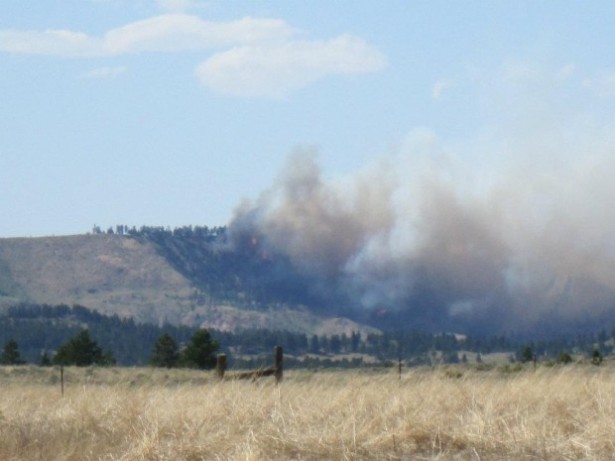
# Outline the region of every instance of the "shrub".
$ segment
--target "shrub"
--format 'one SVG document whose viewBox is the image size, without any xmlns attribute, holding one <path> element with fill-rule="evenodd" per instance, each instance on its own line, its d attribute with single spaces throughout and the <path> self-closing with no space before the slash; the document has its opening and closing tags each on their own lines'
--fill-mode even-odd
<svg viewBox="0 0 615 461">
<path fill-rule="evenodd" d="M 572 362 L 572 358 L 570 354 L 569 353 L 564 351 L 565 352 L 561 352 L 559 356 L 558 361 L 561 364 L 568 364 Z"/>
<path fill-rule="evenodd" d="M 598 349 L 594 349 L 592 354 L 592 358 L 591 360 L 592 364 L 597 365 L 597 366 L 601 364 L 603 360 L 602 354 L 601 353 Z"/>
</svg>

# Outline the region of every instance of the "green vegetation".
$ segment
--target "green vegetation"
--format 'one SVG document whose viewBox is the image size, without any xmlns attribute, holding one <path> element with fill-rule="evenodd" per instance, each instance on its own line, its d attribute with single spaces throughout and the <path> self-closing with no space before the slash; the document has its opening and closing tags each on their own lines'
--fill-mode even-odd
<svg viewBox="0 0 615 461">
<path fill-rule="evenodd" d="M 189 368 L 208 369 L 215 367 L 216 363 L 216 353 L 219 348 L 219 344 L 213 339 L 207 330 L 202 329 L 195 332 L 186 348 L 181 353 L 180 360 L 182 365 Z"/>
<path fill-rule="evenodd" d="M 600 365 L 602 363 L 603 359 L 602 354 L 598 349 L 594 349 L 592 353 L 592 364 L 596 365 Z"/>
<path fill-rule="evenodd" d="M 79 366 L 102 365 L 111 365 L 115 363 L 112 354 L 109 352 L 104 353 L 98 344 L 90 338 L 88 330 L 84 329 L 79 333 L 64 344 L 59 347 L 53 358 L 53 363 L 61 365 L 74 365 Z"/>
<path fill-rule="evenodd" d="M 115 315 L 106 316 L 81 306 L 70 307 L 65 305 L 53 306 L 45 305 L 21 304 L 9 308 L 5 314 L 0 316 L 0 344 L 5 343 L 11 339 L 18 341 L 22 359 L 29 363 L 40 364 L 49 363 L 60 347 L 72 338 L 80 334 L 83 329 L 87 328 L 90 338 L 104 350 L 112 353 L 118 365 L 147 365 L 155 342 L 161 334 L 168 333 L 181 343 L 188 342 L 195 330 L 191 328 L 168 325 L 159 326 L 148 324 L 140 324 L 131 319 L 122 319 Z"/>
<path fill-rule="evenodd" d="M 563 352 L 561 353 L 560 353 L 558 361 L 561 364 L 567 364 L 572 363 L 573 360 L 571 356 L 568 352 Z"/>
<path fill-rule="evenodd" d="M 530 361 L 536 355 L 538 361 L 567 361 L 561 351 L 585 358 L 599 365 L 604 356 L 613 353 L 614 338 L 602 331 L 594 335 L 580 335 L 544 341 L 525 342 L 511 337 L 496 336 L 490 337 L 458 336 L 446 333 L 438 334 L 416 331 L 389 331 L 378 334 L 309 335 L 289 331 L 245 330 L 235 332 L 209 331 L 182 326 L 139 324 L 130 319 L 122 319 L 117 316 L 106 316 L 81 306 L 21 305 L 10 307 L 0 318 L 0 344 L 5 344 L 4 356 L 7 364 L 22 361 L 34 364 L 47 365 L 52 363 L 105 364 L 115 361 L 118 365 L 151 365 L 167 367 L 211 368 L 217 351 L 227 353 L 229 367 L 258 367 L 270 361 L 273 347 L 280 344 L 286 353 L 286 368 L 307 367 L 358 367 L 366 365 L 396 363 L 400 358 L 407 367 L 424 364 L 465 362 L 480 363 L 487 354 L 500 353 L 505 357 L 514 355 L 510 351 L 518 351 L 516 361 Z M 77 358 L 75 350 L 86 350 L 87 359 Z"/>
<path fill-rule="evenodd" d="M 157 367 L 173 368 L 179 366 L 188 368 L 205 369 L 210 369 L 214 367 L 216 363 L 216 353 L 219 348 L 219 344 L 213 339 L 207 330 L 201 329 L 194 333 L 189 343 L 181 352 L 177 343 L 172 336 L 167 333 L 162 334 L 155 343 L 152 355 L 150 359 L 150 364 Z"/>
<path fill-rule="evenodd" d="M 520 361 L 523 363 L 531 362 L 531 361 L 535 360 L 536 357 L 530 345 L 525 345 L 527 346 L 524 346 L 520 354 Z"/>
<path fill-rule="evenodd" d="M 2 353 L 0 357 L 0 364 L 5 365 L 20 365 L 25 363 L 22 359 L 19 351 L 17 342 L 13 339 L 9 339 L 6 343 L 3 349 Z"/>
<path fill-rule="evenodd" d="M 179 361 L 179 350 L 176 341 L 167 333 L 163 333 L 155 343 L 153 352 L 150 361 L 151 365 L 158 367 L 162 367 L 171 368 L 176 367 Z"/>
</svg>

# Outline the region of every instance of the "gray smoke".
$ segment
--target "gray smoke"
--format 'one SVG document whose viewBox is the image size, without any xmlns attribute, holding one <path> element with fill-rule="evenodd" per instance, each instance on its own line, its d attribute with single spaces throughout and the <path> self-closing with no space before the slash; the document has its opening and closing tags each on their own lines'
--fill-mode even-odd
<svg viewBox="0 0 615 461">
<path fill-rule="evenodd" d="M 552 151 L 538 155 L 536 146 L 507 154 L 495 153 L 492 162 L 474 158 L 464 164 L 446 150 L 432 133 L 417 129 L 398 153 L 348 178 L 324 180 L 314 151 L 304 149 L 293 154 L 276 182 L 255 201 L 248 201 L 239 207 L 230 228 L 259 237 L 263 250 L 284 254 L 299 270 L 330 283 L 348 296 L 349 304 L 361 312 L 388 310 L 446 328 L 477 326 L 495 331 L 529 331 L 588 325 L 615 318 L 615 161 L 612 146 L 569 146 L 560 153 Z"/>
</svg>

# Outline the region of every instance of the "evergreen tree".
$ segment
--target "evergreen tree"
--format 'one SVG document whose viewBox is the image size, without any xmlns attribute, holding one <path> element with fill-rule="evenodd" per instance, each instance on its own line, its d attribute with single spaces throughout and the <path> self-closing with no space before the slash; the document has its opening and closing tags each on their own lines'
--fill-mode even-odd
<svg viewBox="0 0 615 461">
<path fill-rule="evenodd" d="M 594 349 L 592 353 L 592 358 L 591 360 L 592 364 L 596 365 L 600 365 L 602 363 L 603 359 L 601 352 L 598 349 Z"/>
<path fill-rule="evenodd" d="M 519 357 L 521 362 L 524 363 L 528 362 L 533 361 L 535 356 L 532 348 L 530 345 L 526 345 L 521 351 L 520 353 L 520 357 Z"/>
<path fill-rule="evenodd" d="M 315 333 L 311 338 L 309 345 L 309 352 L 311 353 L 318 354 L 320 351 L 320 344 L 318 336 Z"/>
<path fill-rule="evenodd" d="M 57 364 L 66 365 L 87 366 L 95 364 L 100 365 L 108 365 L 112 358 L 109 354 L 104 354 L 100 346 L 94 341 L 90 337 L 88 330 L 84 329 L 78 334 L 72 338 L 58 349 L 53 359 L 53 363 Z"/>
<path fill-rule="evenodd" d="M 154 349 L 150 361 L 153 366 L 171 368 L 177 366 L 179 358 L 179 352 L 177 343 L 169 334 L 165 333 L 159 337 L 154 345 Z"/>
<path fill-rule="evenodd" d="M 14 339 L 9 339 L 6 343 L 0 357 L 0 363 L 3 365 L 20 365 L 25 363 L 21 358 L 17 343 Z"/>
<path fill-rule="evenodd" d="M 339 335 L 332 335 L 329 340 L 329 350 L 334 354 L 338 354 L 341 352 L 341 348 L 342 344 L 341 339 Z"/>
<path fill-rule="evenodd" d="M 209 332 L 205 329 L 201 329 L 194 333 L 188 346 L 182 351 L 181 358 L 182 365 L 192 368 L 205 369 L 209 369 L 215 367 L 216 363 L 216 356 L 215 354 L 219 347 L 218 343 L 212 339 Z"/>
<path fill-rule="evenodd" d="M 44 351 L 40 359 L 39 366 L 44 367 L 53 365 L 50 358 L 46 351 Z"/>
<path fill-rule="evenodd" d="M 355 353 L 358 352 L 359 346 L 361 342 L 361 336 L 360 332 L 357 332 L 353 331 L 351 335 L 351 351 Z"/>
</svg>

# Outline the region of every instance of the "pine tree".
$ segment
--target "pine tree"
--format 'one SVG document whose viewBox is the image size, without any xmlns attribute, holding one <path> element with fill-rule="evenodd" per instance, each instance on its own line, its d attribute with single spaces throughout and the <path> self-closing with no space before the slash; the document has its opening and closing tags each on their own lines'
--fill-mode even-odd
<svg viewBox="0 0 615 461">
<path fill-rule="evenodd" d="M 520 355 L 520 359 L 522 363 L 524 363 L 529 362 L 534 360 L 535 355 L 531 346 L 530 345 L 526 345 L 521 351 Z"/>
<path fill-rule="evenodd" d="M 212 339 L 208 331 L 203 329 L 194 333 L 188 346 L 182 351 L 181 358 L 182 365 L 186 366 L 190 368 L 207 369 L 213 368 L 216 363 L 216 356 L 215 354 L 219 347 L 218 343 Z"/>
<path fill-rule="evenodd" d="M 40 359 L 39 366 L 44 367 L 51 366 L 52 364 L 51 360 L 48 354 L 47 355 L 47 351 L 44 351 Z"/>
<path fill-rule="evenodd" d="M 177 366 L 179 359 L 179 350 L 176 342 L 170 335 L 165 333 L 159 337 L 154 346 L 154 349 L 150 361 L 153 366 L 171 368 Z"/>
<path fill-rule="evenodd" d="M 311 339 L 309 345 L 309 352 L 314 354 L 318 354 L 320 351 L 320 344 L 318 336 L 314 334 Z"/>
<path fill-rule="evenodd" d="M 2 352 L 0 356 L 0 363 L 3 365 L 20 365 L 25 363 L 21 358 L 17 343 L 14 339 L 9 339 L 6 343 Z"/>
<path fill-rule="evenodd" d="M 110 353 L 104 354 L 100 346 L 94 341 L 90 337 L 88 330 L 84 329 L 78 334 L 60 347 L 57 351 L 53 359 L 54 364 L 68 365 L 87 366 L 95 364 L 100 365 L 108 365 L 112 358 Z"/>
</svg>

